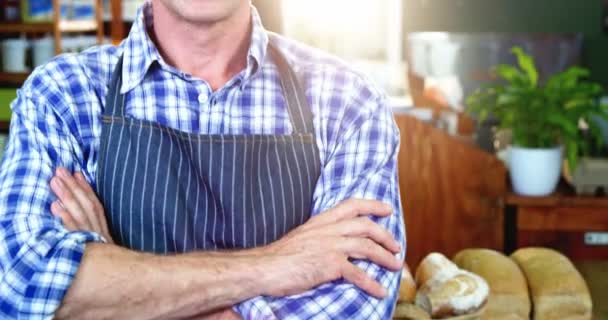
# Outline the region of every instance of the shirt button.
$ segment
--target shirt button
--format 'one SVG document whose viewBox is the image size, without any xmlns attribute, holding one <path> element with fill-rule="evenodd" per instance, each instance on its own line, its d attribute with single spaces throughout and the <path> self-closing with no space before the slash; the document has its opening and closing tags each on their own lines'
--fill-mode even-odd
<svg viewBox="0 0 608 320">
<path fill-rule="evenodd" d="M 204 104 L 206 104 L 208 101 L 208 96 L 205 94 L 203 93 L 199 95 L 198 98 L 199 103 Z"/>
</svg>

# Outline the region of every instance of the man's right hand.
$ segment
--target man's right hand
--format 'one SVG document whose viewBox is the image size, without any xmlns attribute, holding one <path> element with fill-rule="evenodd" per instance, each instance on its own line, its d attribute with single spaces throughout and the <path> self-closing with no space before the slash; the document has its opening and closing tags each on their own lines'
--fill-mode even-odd
<svg viewBox="0 0 608 320">
<path fill-rule="evenodd" d="M 100 235 L 109 243 L 114 243 L 109 231 L 103 206 L 84 176 L 81 172 L 77 172 L 72 175 L 66 168 L 61 167 L 56 170 L 56 175 L 51 179 L 50 186 L 52 191 L 59 199 L 51 204 L 51 211 L 55 216 L 60 217 L 65 227 L 71 231 L 83 231 L 94 232 Z"/>
<path fill-rule="evenodd" d="M 366 216 L 386 217 L 392 213 L 392 207 L 377 201 L 350 199 L 314 217 L 279 240 L 265 247 L 253 250 L 260 260 L 269 262 L 269 268 L 261 271 L 262 275 L 267 278 L 268 295 L 277 296 L 286 296 L 301 293 L 322 284 L 342 278 L 380 299 L 386 295 L 384 288 L 359 268 L 350 262 L 350 259 L 365 259 L 392 270 L 399 270 L 403 263 L 393 255 L 400 252 L 400 246 L 387 231 Z M 52 179 L 51 187 L 62 203 L 54 203 L 51 208 L 54 214 L 61 217 L 67 228 L 71 230 L 93 231 L 102 235 L 111 243 L 103 208 L 82 174 L 76 173 L 73 177 L 65 168 L 60 168 L 57 175 Z M 243 251 L 248 256 L 251 251 Z"/>
<path fill-rule="evenodd" d="M 391 207 L 378 201 L 350 199 L 314 217 L 279 240 L 259 250 L 261 258 L 268 262 L 264 275 L 268 277 L 267 281 L 269 290 L 266 294 L 272 296 L 286 296 L 301 293 L 322 284 L 342 278 L 378 298 L 386 297 L 386 291 L 383 287 L 350 261 L 352 259 L 365 259 L 396 272 L 402 268 L 404 262 L 394 256 L 400 252 L 400 245 L 389 232 L 370 219 L 368 215 L 380 217 L 388 216 L 393 212 Z"/>
</svg>

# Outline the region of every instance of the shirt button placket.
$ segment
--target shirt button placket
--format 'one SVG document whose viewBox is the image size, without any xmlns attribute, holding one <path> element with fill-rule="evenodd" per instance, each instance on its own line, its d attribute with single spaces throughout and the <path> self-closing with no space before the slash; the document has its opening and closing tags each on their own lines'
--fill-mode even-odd
<svg viewBox="0 0 608 320">
<path fill-rule="evenodd" d="M 209 103 L 210 97 L 209 91 L 205 85 L 200 85 L 198 92 L 197 100 L 199 104 L 199 121 L 201 129 L 205 132 L 213 131 L 215 126 L 214 122 L 213 115 L 209 107 Z"/>
<path fill-rule="evenodd" d="M 208 103 L 209 99 L 208 95 L 205 93 L 200 93 L 198 97 L 198 102 L 202 105 L 206 105 Z"/>
</svg>

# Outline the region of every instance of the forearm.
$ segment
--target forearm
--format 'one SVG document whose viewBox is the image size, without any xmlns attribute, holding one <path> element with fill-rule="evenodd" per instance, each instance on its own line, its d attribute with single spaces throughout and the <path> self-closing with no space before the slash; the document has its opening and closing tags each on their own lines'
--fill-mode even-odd
<svg viewBox="0 0 608 320">
<path fill-rule="evenodd" d="M 355 264 L 366 270 L 368 275 L 379 282 L 387 290 L 387 296 L 382 299 L 373 298 L 355 286 L 344 281 L 332 282 L 294 296 L 275 297 L 265 296 L 258 297 L 248 300 L 237 305 L 238 312 L 248 319 L 265 319 L 269 320 L 290 318 L 313 319 L 350 319 L 354 320 L 389 319 L 396 304 L 400 277 L 401 272 L 394 272 L 376 266 L 372 266 L 366 261 L 356 261 Z"/>
<path fill-rule="evenodd" d="M 56 315 L 60 319 L 85 318 L 98 319 L 181 319 L 223 309 L 255 296 L 263 294 L 264 288 L 258 255 L 242 253 L 198 253 L 170 256 L 159 256 L 135 252 L 107 244 L 88 244 L 79 269 Z"/>
</svg>

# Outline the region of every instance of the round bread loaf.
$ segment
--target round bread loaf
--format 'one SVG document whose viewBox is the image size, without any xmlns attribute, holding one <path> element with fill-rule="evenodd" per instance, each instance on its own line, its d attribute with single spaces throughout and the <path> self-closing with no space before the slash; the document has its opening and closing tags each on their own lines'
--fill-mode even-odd
<svg viewBox="0 0 608 320">
<path fill-rule="evenodd" d="M 416 291 L 416 284 L 407 265 L 404 265 L 402 272 L 400 287 L 399 292 L 398 303 L 414 303 L 415 299 Z"/>
<path fill-rule="evenodd" d="M 409 303 L 401 303 L 397 304 L 393 317 L 394 320 L 431 320 L 430 315 L 416 305 Z"/>
<path fill-rule="evenodd" d="M 459 271 L 457 266 L 443 255 L 439 253 L 431 253 L 424 258 L 420 263 L 415 275 L 415 280 L 418 287 L 428 283 L 431 281 L 436 282 L 442 282 L 455 276 Z"/>
<path fill-rule="evenodd" d="M 475 313 L 481 309 L 486 303 L 489 293 L 489 288 L 486 282 L 479 276 L 467 271 L 458 269 L 458 267 L 444 256 L 437 253 L 432 253 L 423 260 L 416 272 L 416 282 L 421 284 L 416 294 L 416 305 L 420 307 L 432 316 L 432 318 L 444 318 Z"/>
<path fill-rule="evenodd" d="M 526 279 L 517 264 L 503 254 L 493 250 L 485 249 L 468 249 L 460 252 L 454 257 L 453 261 L 461 268 L 474 273 L 482 277 L 488 284 L 490 288 L 490 295 L 482 319 L 493 320 L 521 320 L 528 319 L 531 311 L 531 306 Z"/>
<path fill-rule="evenodd" d="M 484 306 L 487 300 L 489 293 L 489 288 L 485 281 L 480 277 L 467 271 L 460 271 L 457 275 L 441 283 L 429 281 L 420 288 L 416 296 L 416 304 L 426 311 L 431 314 L 433 318 L 443 318 L 474 313 Z"/>
</svg>

